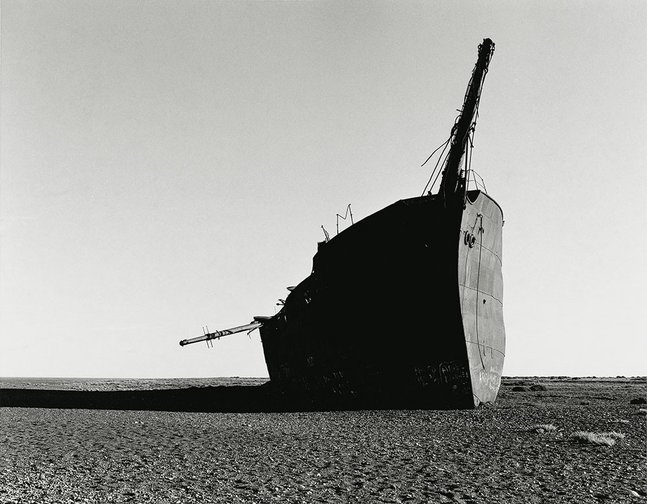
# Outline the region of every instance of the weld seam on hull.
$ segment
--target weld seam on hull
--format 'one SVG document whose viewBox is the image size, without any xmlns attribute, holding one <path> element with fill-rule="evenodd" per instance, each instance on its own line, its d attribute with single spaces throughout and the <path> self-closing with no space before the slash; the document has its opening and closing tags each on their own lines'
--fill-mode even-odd
<svg viewBox="0 0 647 504">
<path fill-rule="evenodd" d="M 498 254 L 496 252 L 489 248 L 483 245 L 482 248 L 488 251 L 497 258 L 499 262 L 502 266 L 502 260 Z M 464 230 L 461 230 L 461 232 L 464 232 Z"/>
<path fill-rule="evenodd" d="M 501 355 L 505 356 L 504 352 L 496 348 L 489 345 L 485 345 L 481 343 L 479 343 L 475 341 L 470 340 L 466 340 L 467 343 L 471 343 L 472 344 L 477 345 L 482 348 L 486 348 L 501 354 Z"/>
<path fill-rule="evenodd" d="M 475 291 L 480 294 L 491 298 L 498 302 L 503 306 L 503 302 L 502 301 L 491 294 L 486 292 L 464 284 L 460 284 L 461 287 L 469 289 Z"/>
</svg>

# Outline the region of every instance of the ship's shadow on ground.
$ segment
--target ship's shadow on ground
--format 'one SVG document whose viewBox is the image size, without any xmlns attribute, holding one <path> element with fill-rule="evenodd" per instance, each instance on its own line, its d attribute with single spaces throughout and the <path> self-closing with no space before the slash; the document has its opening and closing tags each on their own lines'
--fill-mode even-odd
<svg viewBox="0 0 647 504">
<path fill-rule="evenodd" d="M 20 389 L 0 389 L 0 406 L 14 407 L 77 409 L 142 410 L 202 412 L 263 412 L 281 409 L 270 386 L 218 386 L 216 387 L 193 387 L 177 389 L 147 390 L 117 390 L 99 391 Z"/>
<path fill-rule="evenodd" d="M 118 390 L 98 391 L 76 390 L 55 390 L 16 388 L 0 388 L 0 407 L 126 410 L 191 412 L 226 412 L 239 413 L 262 412 L 316 411 L 376 409 L 407 409 L 430 408 L 439 409 L 438 405 L 416 404 L 410 398 L 396 397 L 392 399 L 363 397 L 351 397 L 343 399 L 328 397 L 315 397 L 305 394 L 293 393 L 267 383 L 262 385 L 223 386 L 152 390 Z M 453 408 L 450 404 L 440 409 Z"/>
</svg>

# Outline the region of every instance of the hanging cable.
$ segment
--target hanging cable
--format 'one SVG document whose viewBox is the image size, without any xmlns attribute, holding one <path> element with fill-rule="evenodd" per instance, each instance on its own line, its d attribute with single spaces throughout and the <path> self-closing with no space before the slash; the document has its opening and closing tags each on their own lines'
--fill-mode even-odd
<svg viewBox="0 0 647 504">
<path fill-rule="evenodd" d="M 442 146 L 443 150 L 422 194 L 424 196 L 429 187 L 433 188 L 437 170 L 443 174 L 440 184 L 439 195 L 443 200 L 446 207 L 449 197 L 454 195 L 460 199 L 460 191 L 466 191 L 469 184 L 473 143 L 473 133 L 477 121 L 482 87 L 488 70 L 488 66 L 494 50 L 494 43 L 489 39 L 484 39 L 483 43 L 479 45 L 478 58 L 466 89 L 462 107 L 450 133 L 450 139 Z M 440 148 L 439 146 L 425 161 L 422 166 L 426 164 Z M 460 168 L 463 161 L 463 156 L 466 156 L 464 171 Z M 449 145 L 449 154 L 444 158 L 444 153 Z"/>
<path fill-rule="evenodd" d="M 426 192 L 428 187 L 430 192 L 432 190 L 440 173 L 440 170 L 437 175 L 436 172 L 442 160 L 443 166 L 447 158 L 447 154 L 443 159 L 443 155 L 447 149 L 448 146 L 451 139 L 451 136 L 447 141 L 436 149 L 434 151 L 421 166 L 421 167 L 425 165 L 438 150 L 442 147 L 443 149 L 440 154 L 435 166 L 422 192 L 423 197 Z M 434 174 L 436 174 L 435 180 L 434 178 Z"/>
<path fill-rule="evenodd" d="M 424 167 L 426 163 L 430 160 L 435 153 L 443 147 L 447 147 L 446 146 L 451 139 L 451 136 L 450 138 L 434 150 L 428 157 L 421 165 L 421 167 Z M 442 152 L 441 155 L 442 157 Z"/>
</svg>

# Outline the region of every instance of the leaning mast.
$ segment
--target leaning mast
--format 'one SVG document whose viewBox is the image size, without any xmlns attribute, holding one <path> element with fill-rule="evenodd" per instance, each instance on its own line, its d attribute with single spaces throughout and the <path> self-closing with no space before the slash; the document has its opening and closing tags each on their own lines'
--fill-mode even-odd
<svg viewBox="0 0 647 504">
<path fill-rule="evenodd" d="M 463 106 L 461 112 L 452 129 L 450 140 L 450 149 L 443 168 L 443 173 L 439 193 L 447 200 L 457 193 L 464 191 L 465 187 L 465 179 L 461 175 L 461 164 L 469 140 L 469 136 L 475 125 L 475 116 L 478 108 L 482 87 L 495 46 L 491 39 L 487 38 L 479 46 L 477 60 L 465 94 Z"/>
</svg>

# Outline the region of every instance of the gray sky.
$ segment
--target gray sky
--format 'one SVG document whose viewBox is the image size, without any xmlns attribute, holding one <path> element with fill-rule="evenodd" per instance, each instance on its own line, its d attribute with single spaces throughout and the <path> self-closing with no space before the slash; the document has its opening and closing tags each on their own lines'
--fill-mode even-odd
<svg viewBox="0 0 647 504">
<path fill-rule="evenodd" d="M 276 301 L 309 273 L 322 224 L 334 234 L 335 214 L 351 203 L 356 221 L 399 199 L 419 195 L 431 170 L 419 165 L 449 134 L 483 38 L 493 38 L 496 49 L 484 87 L 472 167 L 484 177 L 489 192 L 504 208 L 504 312 L 507 336 L 506 375 L 645 375 L 646 240 L 647 82 L 647 3 L 642 1 L 356 2 L 1 1 L 0 376 L 175 377 L 267 375 L 258 334 L 233 336 L 207 351 L 203 345 L 180 349 L 178 340 L 201 334 L 201 325 L 221 329 L 249 322 L 253 315 L 273 315 Z"/>
</svg>

